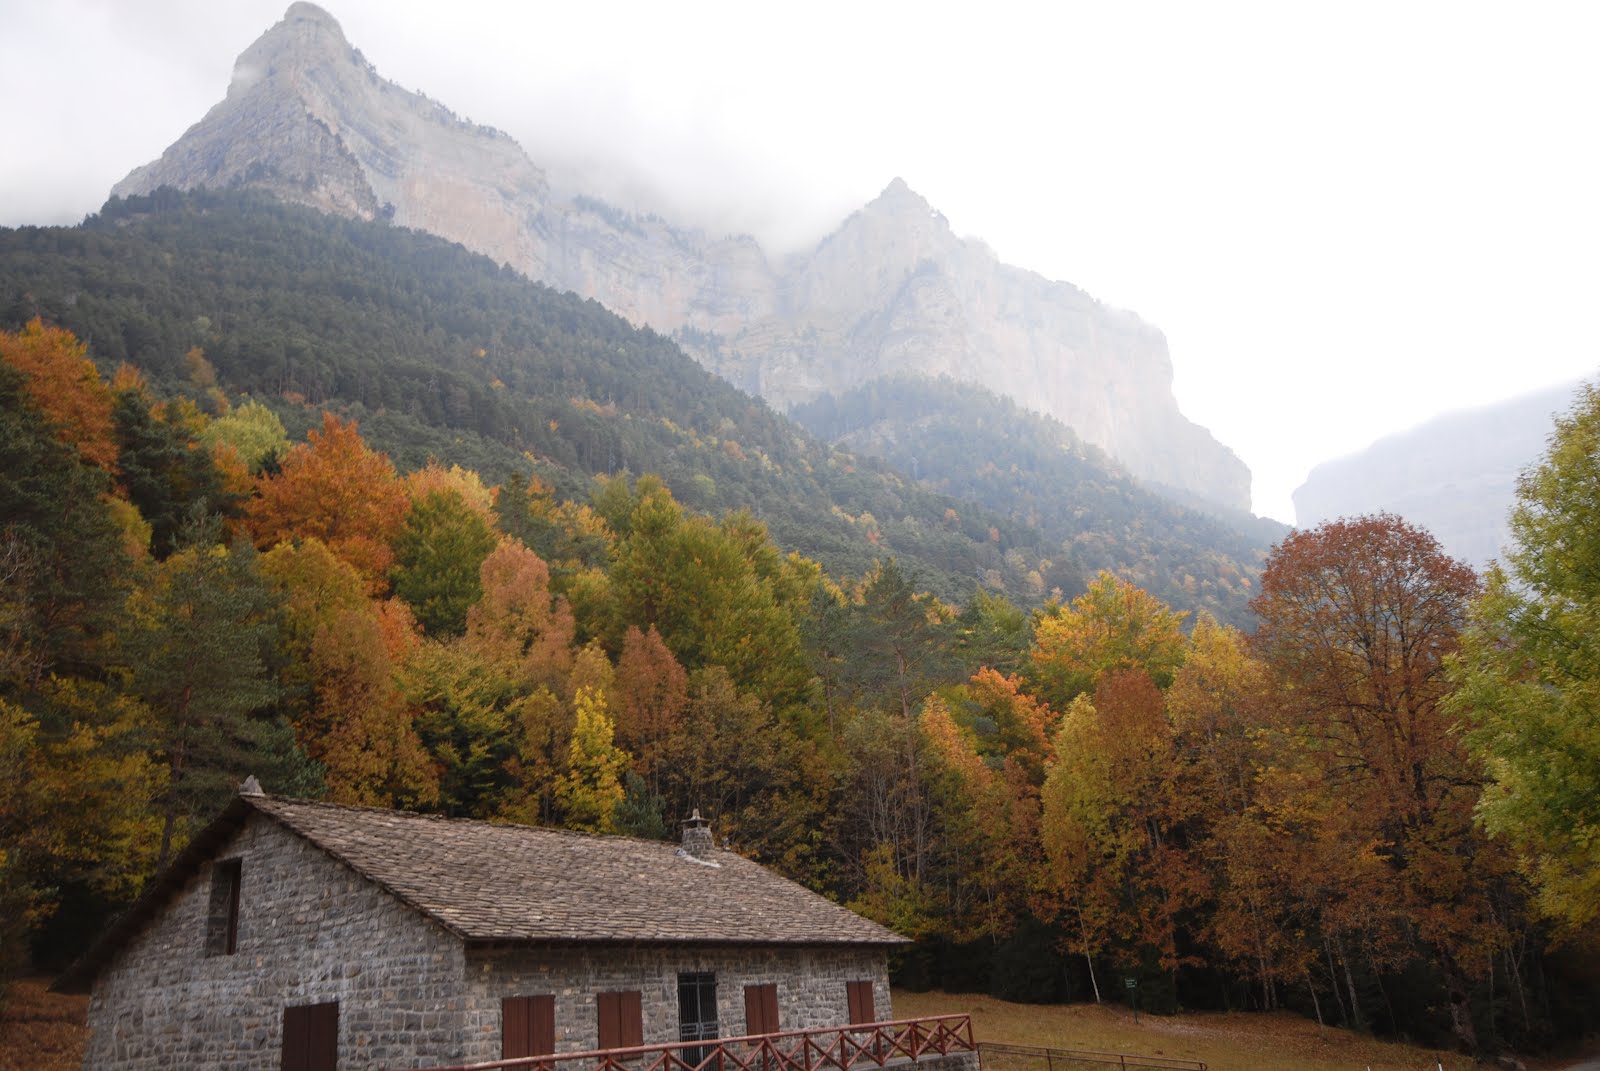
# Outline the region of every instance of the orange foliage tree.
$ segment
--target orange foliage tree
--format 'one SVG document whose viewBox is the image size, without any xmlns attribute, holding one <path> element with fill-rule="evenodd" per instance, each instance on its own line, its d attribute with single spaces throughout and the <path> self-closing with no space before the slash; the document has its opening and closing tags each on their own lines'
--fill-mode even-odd
<svg viewBox="0 0 1600 1071">
<path fill-rule="evenodd" d="M 27 391 L 34 402 L 55 425 L 58 438 L 75 446 L 86 459 L 107 470 L 115 468 L 118 452 L 113 433 L 112 394 L 87 355 L 87 346 L 66 329 L 47 327 L 36 317 L 19 332 L 0 332 L 0 358 L 24 374 Z"/>
<path fill-rule="evenodd" d="M 366 447 L 355 425 L 326 412 L 321 430 L 309 433 L 307 442 L 292 449 L 275 476 L 263 476 L 256 481 L 258 496 L 248 506 L 248 524 L 256 545 L 266 549 L 281 541 L 316 537 L 360 572 L 372 591 L 382 591 L 394 556 L 391 543 L 403 524 L 410 501 L 387 456 Z"/>
<path fill-rule="evenodd" d="M 1432 962 L 1442 982 L 1453 1031 L 1469 1052 L 1477 1047 L 1468 976 L 1506 936 L 1495 907 L 1495 890 L 1508 871 L 1507 862 L 1473 828 L 1473 810 L 1482 789 L 1483 772 L 1467 753 L 1443 704 L 1450 690 L 1444 671 L 1479 585 L 1471 568 L 1446 556 L 1431 535 L 1390 514 L 1336 521 L 1288 536 L 1269 557 L 1253 607 L 1261 620 L 1254 647 L 1271 675 L 1273 726 L 1281 741 L 1275 765 L 1295 785 L 1285 800 L 1320 813 L 1309 829 L 1337 852 L 1313 867 L 1322 874 L 1350 873 L 1352 888 L 1336 891 L 1349 926 L 1361 928 L 1368 945 L 1397 963 L 1413 957 Z"/>
</svg>

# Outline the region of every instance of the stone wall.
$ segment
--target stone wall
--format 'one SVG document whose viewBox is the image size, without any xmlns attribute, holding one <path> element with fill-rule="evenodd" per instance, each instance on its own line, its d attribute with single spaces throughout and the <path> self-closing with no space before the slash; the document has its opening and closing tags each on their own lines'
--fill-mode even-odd
<svg viewBox="0 0 1600 1071">
<path fill-rule="evenodd" d="M 467 951 L 463 1050 L 466 1062 L 496 1059 L 500 1056 L 501 1000 L 507 996 L 555 995 L 556 1048 L 559 1053 L 597 1048 L 598 1028 L 597 992 L 640 990 L 645 1045 L 679 1041 L 677 980 L 680 973 L 715 973 L 720 1037 L 746 1035 L 744 986 L 776 982 L 781 1030 L 840 1026 L 848 1023 L 847 981 L 873 980 L 875 1019 L 892 1020 L 886 952 L 872 948 L 604 947 L 533 948 L 506 946 Z"/>
<path fill-rule="evenodd" d="M 236 954 L 207 954 L 207 934 L 213 926 L 211 866 L 203 867 L 98 975 L 91 996 L 86 1068 L 150 1071 L 180 1067 L 275 1071 L 280 1065 L 284 1007 L 339 1001 L 339 1067 L 417 1066 L 461 1061 L 463 947 L 459 941 L 362 877 L 263 816 L 255 815 L 214 858 L 241 860 Z"/>
</svg>

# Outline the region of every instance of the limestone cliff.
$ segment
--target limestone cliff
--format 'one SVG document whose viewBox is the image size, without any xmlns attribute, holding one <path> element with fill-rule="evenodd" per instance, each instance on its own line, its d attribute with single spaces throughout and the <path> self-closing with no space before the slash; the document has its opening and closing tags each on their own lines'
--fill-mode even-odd
<svg viewBox="0 0 1600 1071">
<path fill-rule="evenodd" d="M 156 161 L 134 171 L 112 191 L 122 196 L 175 187 L 252 185 L 329 212 L 389 220 L 455 240 L 557 288 L 573 290 L 676 339 L 702 363 L 781 408 L 890 375 L 919 374 L 979 383 L 1057 418 L 1143 478 L 1230 508 L 1249 509 L 1249 472 L 1236 456 L 1180 413 L 1171 390 L 1172 367 L 1163 336 L 1132 314 L 1108 308 L 1080 290 L 1001 263 L 985 246 L 955 236 L 943 217 L 899 179 L 810 251 L 774 264 L 749 237 L 716 238 L 651 217 L 636 217 L 590 197 L 555 197 L 544 173 L 508 135 L 461 121 L 443 106 L 384 81 L 346 40 L 334 19 L 316 5 L 295 2 L 282 20 L 240 56 L 226 97 Z"/>
</svg>

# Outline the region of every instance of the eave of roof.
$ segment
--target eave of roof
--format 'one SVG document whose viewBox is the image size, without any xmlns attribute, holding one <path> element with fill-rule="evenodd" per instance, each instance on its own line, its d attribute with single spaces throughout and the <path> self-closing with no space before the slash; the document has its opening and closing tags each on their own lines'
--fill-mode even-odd
<svg viewBox="0 0 1600 1071">
<path fill-rule="evenodd" d="M 705 933 L 678 935 L 549 933 L 545 934 L 487 933 L 462 925 L 446 911 L 353 859 L 325 836 L 318 836 L 307 821 L 294 821 L 297 812 L 342 811 L 357 815 L 383 815 L 481 827 L 490 823 L 312 803 L 265 796 L 242 795 L 234 798 L 212 822 L 199 832 L 169 866 L 155 876 L 137 901 L 103 930 L 86 952 L 57 979 L 52 988 L 62 992 L 87 992 L 101 969 L 141 930 L 255 812 L 318 849 L 457 938 L 470 945 L 587 945 L 634 946 L 690 944 L 753 947 L 823 947 L 898 946 L 910 940 L 855 915 L 855 934 L 832 937 L 818 934 L 753 936 L 736 932 L 723 936 Z M 583 838 L 593 843 L 619 840 L 555 830 L 539 830 L 531 835 Z M 719 853 L 738 868 L 760 866 L 727 853 Z M 653 842 L 635 842 L 654 851 L 671 851 L 671 846 Z M 793 884 L 763 869 L 773 883 Z"/>
</svg>

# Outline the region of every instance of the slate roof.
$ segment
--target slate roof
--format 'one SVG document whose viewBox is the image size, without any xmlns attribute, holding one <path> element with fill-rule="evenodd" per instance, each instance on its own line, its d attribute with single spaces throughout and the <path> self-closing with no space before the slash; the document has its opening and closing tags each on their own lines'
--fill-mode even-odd
<svg viewBox="0 0 1600 1071">
<path fill-rule="evenodd" d="M 475 941 L 569 941 L 767 944 L 901 944 L 906 939 L 732 852 L 712 850 L 703 862 L 685 856 L 671 843 L 268 797 L 244 797 L 254 806 L 464 939 Z"/>
<path fill-rule="evenodd" d="M 139 900 L 109 926 L 52 988 L 70 992 L 86 992 L 101 967 L 157 913 L 251 816 L 259 814 L 282 825 L 468 942 L 645 943 L 752 945 L 899 945 L 907 939 L 734 853 L 714 849 L 701 861 L 683 855 L 678 844 L 257 795 L 240 795 L 161 873 L 153 878 Z"/>
</svg>

